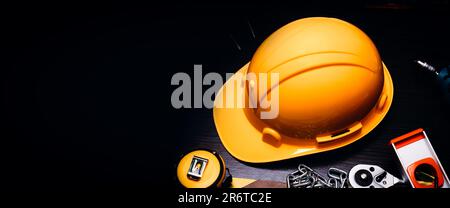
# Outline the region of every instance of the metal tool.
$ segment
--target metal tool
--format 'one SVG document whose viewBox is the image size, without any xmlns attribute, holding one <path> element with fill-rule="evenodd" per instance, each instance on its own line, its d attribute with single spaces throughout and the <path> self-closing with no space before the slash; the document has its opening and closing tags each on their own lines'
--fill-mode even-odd
<svg viewBox="0 0 450 208">
<path fill-rule="evenodd" d="M 311 168 L 303 164 L 300 164 L 297 169 L 297 170 L 287 175 L 286 179 L 287 187 L 290 188 L 343 188 L 347 187 L 347 172 L 337 168 L 330 168 L 327 174 L 329 178 L 327 179 Z"/>
<path fill-rule="evenodd" d="M 328 171 L 328 176 L 331 178 L 333 178 L 340 181 L 340 187 L 338 188 L 344 188 L 345 185 L 347 181 L 347 172 L 344 171 L 337 168 L 330 168 Z"/>
<path fill-rule="evenodd" d="M 349 173 L 349 177 L 348 178 L 350 186 L 354 188 L 388 188 L 402 181 L 386 171 L 380 167 L 375 165 L 362 164 L 358 164 L 351 169 Z"/>
<path fill-rule="evenodd" d="M 442 92 L 445 97 L 446 101 L 450 104 L 450 68 L 445 68 L 437 69 L 431 65 L 423 61 L 418 60 L 414 61 L 423 68 L 429 71 L 434 73 L 436 77 L 438 85 L 440 86 Z"/>
<path fill-rule="evenodd" d="M 404 172 L 411 184 L 412 188 L 450 188 L 450 181 L 427 135 L 422 128 L 415 130 L 391 140 L 392 148 L 393 146 L 395 152 L 398 157 Z"/>
</svg>

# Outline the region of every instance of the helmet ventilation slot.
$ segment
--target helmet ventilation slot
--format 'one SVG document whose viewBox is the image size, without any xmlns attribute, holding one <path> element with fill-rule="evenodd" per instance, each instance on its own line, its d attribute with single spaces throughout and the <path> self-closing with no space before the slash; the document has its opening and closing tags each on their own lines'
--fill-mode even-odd
<svg viewBox="0 0 450 208">
<path fill-rule="evenodd" d="M 356 122 L 358 123 L 353 124 L 350 128 L 330 134 L 316 137 L 317 142 L 321 143 L 330 142 L 338 139 L 343 138 L 347 136 L 357 132 L 362 129 L 362 125 L 360 122 Z"/>
<path fill-rule="evenodd" d="M 345 130 L 340 131 L 332 134 L 331 137 L 335 137 L 340 135 L 343 134 L 344 134 L 350 131 L 349 129 L 345 129 Z"/>
</svg>

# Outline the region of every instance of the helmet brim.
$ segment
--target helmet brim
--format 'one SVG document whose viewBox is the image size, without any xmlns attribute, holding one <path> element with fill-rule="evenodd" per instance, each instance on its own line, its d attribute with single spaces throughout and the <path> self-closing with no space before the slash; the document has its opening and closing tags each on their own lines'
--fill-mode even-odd
<svg viewBox="0 0 450 208">
<path fill-rule="evenodd" d="M 277 146 L 270 142 L 264 141 L 262 132 L 260 128 L 255 127 L 253 123 L 248 119 L 244 108 L 214 107 L 213 112 L 214 120 L 218 134 L 222 143 L 228 152 L 237 159 L 245 162 L 254 163 L 261 163 L 278 161 L 302 156 L 332 150 L 345 146 L 354 142 L 365 136 L 377 126 L 383 119 L 390 108 L 393 98 L 393 82 L 388 70 L 383 63 L 384 79 L 384 84 L 380 99 L 384 99 L 381 107 L 378 103 L 373 108 L 361 122 L 363 126 L 360 130 L 344 138 L 324 144 L 318 144 L 310 139 L 294 138 L 284 136 Z M 223 102 L 223 98 L 224 88 L 230 89 L 234 89 L 234 93 L 241 92 L 246 89 L 238 89 L 239 87 L 244 88 L 246 85 L 239 85 L 232 87 L 228 87 L 242 81 L 242 77 L 237 74 L 246 74 L 249 64 L 247 64 L 228 80 L 217 93 L 215 103 Z"/>
</svg>

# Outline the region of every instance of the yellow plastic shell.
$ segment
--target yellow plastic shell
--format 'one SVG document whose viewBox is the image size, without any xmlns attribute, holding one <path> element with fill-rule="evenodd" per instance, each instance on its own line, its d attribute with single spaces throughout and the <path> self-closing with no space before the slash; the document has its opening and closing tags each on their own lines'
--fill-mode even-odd
<svg viewBox="0 0 450 208">
<path fill-rule="evenodd" d="M 374 44 L 364 32 L 347 22 L 335 18 L 314 17 L 297 20 L 281 28 L 268 37 L 256 51 L 251 61 L 226 82 L 217 94 L 213 111 L 216 128 L 223 145 L 234 157 L 245 162 L 258 163 L 277 161 L 330 150 L 345 146 L 363 137 L 376 127 L 386 115 L 391 105 L 393 97 L 393 83 L 388 70 L 382 61 Z M 274 88 L 279 89 L 279 115 L 273 119 L 260 119 L 260 114 L 265 109 L 217 107 L 217 103 L 224 103 L 224 90 L 234 90 L 235 95 L 243 89 L 246 102 L 249 98 L 248 89 L 255 90 L 258 86 L 258 76 L 245 79 L 248 72 L 256 73 L 279 73 L 279 83 L 271 85 L 265 95 L 269 97 Z"/>
</svg>

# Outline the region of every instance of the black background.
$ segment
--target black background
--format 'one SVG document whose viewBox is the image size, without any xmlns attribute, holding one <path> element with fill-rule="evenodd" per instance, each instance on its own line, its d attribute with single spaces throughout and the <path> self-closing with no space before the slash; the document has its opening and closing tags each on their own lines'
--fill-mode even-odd
<svg viewBox="0 0 450 208">
<path fill-rule="evenodd" d="M 1 191 L 81 191 L 114 190 L 147 190 L 157 187 L 176 187 L 175 166 L 180 155 L 194 148 L 203 147 L 218 150 L 225 158 L 234 176 L 279 181 L 299 163 L 304 163 L 323 172 L 332 166 L 348 169 L 359 163 L 377 164 L 400 177 L 400 170 L 396 163 L 397 159 L 388 143 L 390 139 L 420 127 L 426 130 L 445 169 L 450 167 L 449 139 L 448 132 L 450 114 L 447 105 L 438 92 L 431 75 L 416 68 L 411 60 L 421 58 L 440 67 L 450 64 L 449 51 L 450 46 L 448 1 L 390 1 L 396 4 L 389 4 L 385 1 L 338 2 L 310 1 L 290 3 L 179 3 L 159 5 L 154 3 L 126 4 L 120 3 L 88 4 L 32 3 L 1 6 L 2 56 L 1 160 Z M 370 134 L 354 144 L 338 150 L 277 163 L 261 165 L 243 164 L 232 158 L 222 147 L 213 123 L 211 109 L 173 109 L 170 102 L 170 95 L 176 87 L 170 85 L 171 76 L 177 72 L 186 72 L 193 75 L 193 64 L 203 64 L 203 72 L 234 72 L 248 61 L 259 44 L 276 29 L 294 20 L 312 16 L 326 16 L 340 18 L 356 25 L 368 34 L 375 43 L 394 80 L 394 102 L 385 120 Z M 256 37 L 252 37 L 248 24 L 252 24 Z"/>
</svg>

